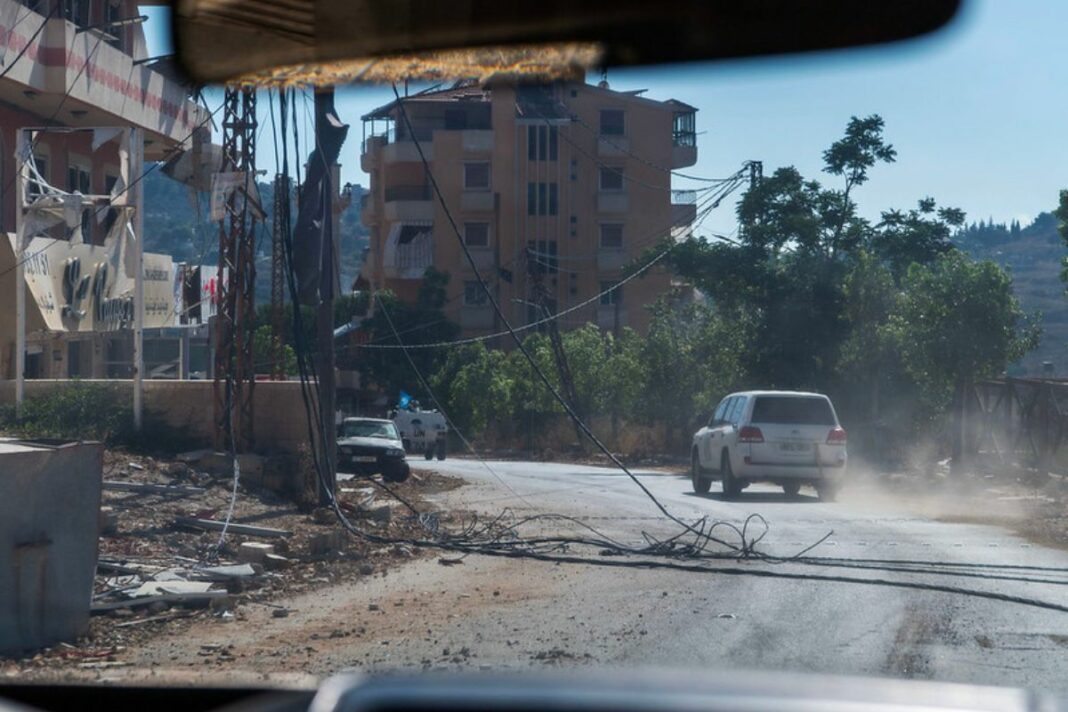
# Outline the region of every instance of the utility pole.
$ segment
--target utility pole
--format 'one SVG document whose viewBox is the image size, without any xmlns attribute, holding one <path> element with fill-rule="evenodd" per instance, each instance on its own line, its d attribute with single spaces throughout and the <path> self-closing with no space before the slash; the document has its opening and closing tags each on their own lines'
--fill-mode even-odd
<svg viewBox="0 0 1068 712">
<path fill-rule="evenodd" d="M 284 380 L 286 376 L 284 360 L 284 262 L 284 220 L 283 216 L 289 196 L 290 189 L 289 176 L 276 173 L 274 181 L 271 270 L 271 380 Z"/>
<path fill-rule="evenodd" d="M 337 428 L 335 420 L 335 363 L 333 318 L 334 308 L 334 278 L 335 264 L 333 226 L 333 196 L 332 163 L 322 150 L 316 150 L 317 160 L 322 161 L 323 178 L 320 184 L 321 266 L 319 285 L 320 298 L 317 311 L 318 387 L 320 417 L 323 427 L 321 434 L 325 471 L 319 494 L 320 504 L 329 505 L 333 499 L 336 488 L 337 446 Z M 321 145 L 320 138 L 332 128 L 331 119 L 335 114 L 333 88 L 315 90 L 315 129 L 317 146 Z"/>
<path fill-rule="evenodd" d="M 548 290 L 544 283 L 543 274 L 546 267 L 528 255 L 528 270 L 533 280 L 532 289 L 533 302 L 544 315 L 547 320 L 546 325 L 563 394 L 574 412 L 580 417 L 583 417 L 578 408 L 574 382 L 563 345 L 557 322 L 551 309 Z M 574 426 L 579 448 L 585 451 L 585 436 L 576 421 Z"/>
<path fill-rule="evenodd" d="M 762 180 L 762 161 L 754 161 L 752 160 L 748 162 L 750 185 L 750 189 L 754 189 L 759 186 Z"/>
</svg>

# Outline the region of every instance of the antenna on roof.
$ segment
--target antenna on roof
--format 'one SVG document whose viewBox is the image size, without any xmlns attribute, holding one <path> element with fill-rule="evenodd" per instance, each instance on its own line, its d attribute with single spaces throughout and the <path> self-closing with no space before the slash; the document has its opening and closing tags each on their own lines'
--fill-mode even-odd
<svg viewBox="0 0 1068 712">
<path fill-rule="evenodd" d="M 609 89 L 608 72 L 607 68 L 603 68 L 602 70 L 600 83 L 598 83 L 598 87 L 604 89 Z"/>
</svg>

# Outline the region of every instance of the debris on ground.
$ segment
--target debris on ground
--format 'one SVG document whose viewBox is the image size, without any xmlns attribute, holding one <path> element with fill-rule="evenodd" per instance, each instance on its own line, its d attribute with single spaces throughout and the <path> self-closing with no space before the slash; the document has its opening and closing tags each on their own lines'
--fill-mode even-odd
<svg viewBox="0 0 1068 712">
<path fill-rule="evenodd" d="M 81 639 L 31 653 L 20 659 L 0 659 L 0 678 L 64 667 L 106 668 L 124 665 L 118 654 L 156 635 L 178 631 L 195 619 L 214 620 L 220 625 L 243 620 L 247 606 L 273 606 L 272 617 L 286 617 L 290 611 L 270 602 L 338 582 L 386 572 L 391 566 L 416 554 L 410 548 L 371 544 L 344 531 L 331 509 L 304 508 L 263 487 L 244 482 L 245 463 L 231 520 L 226 524 L 233 484 L 232 472 L 225 469 L 226 456 L 208 451 L 187 452 L 172 459 L 159 459 L 106 450 L 104 459 L 105 481 L 99 519 L 99 555 L 88 634 Z M 364 478 L 343 477 L 345 487 L 339 487 L 338 502 L 356 526 L 397 538 L 421 538 L 426 535 L 419 522 L 402 503 Z M 459 487 L 461 480 L 427 472 L 418 480 L 389 485 L 400 497 L 432 510 L 422 497 Z"/>
</svg>

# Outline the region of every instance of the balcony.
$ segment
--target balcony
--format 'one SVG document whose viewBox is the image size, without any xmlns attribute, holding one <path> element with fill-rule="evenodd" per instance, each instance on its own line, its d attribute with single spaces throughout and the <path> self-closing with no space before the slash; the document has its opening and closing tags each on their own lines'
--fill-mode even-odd
<svg viewBox="0 0 1068 712">
<path fill-rule="evenodd" d="M 492 130 L 469 129 L 461 131 L 461 139 L 462 147 L 465 152 L 491 152 L 494 147 L 494 134 Z"/>
<path fill-rule="evenodd" d="M 610 135 L 612 136 L 599 136 L 597 144 L 597 154 L 601 157 L 620 157 L 628 155 L 630 148 L 629 139 L 624 136 Z"/>
<path fill-rule="evenodd" d="M 624 191 L 599 191 L 597 197 L 597 211 L 603 213 L 623 213 L 629 211 L 629 201 L 628 194 Z"/>
<path fill-rule="evenodd" d="M 405 279 L 420 279 L 424 276 L 426 269 L 433 264 L 433 228 L 431 224 L 405 224 L 397 223 L 391 228 L 386 240 L 383 252 L 383 272 L 386 277 Z"/>
<path fill-rule="evenodd" d="M 493 212 L 495 204 L 495 193 L 486 190 L 478 191 L 466 190 L 461 193 L 461 210 L 465 212 L 483 212 L 481 213 Z"/>
<path fill-rule="evenodd" d="M 381 153 L 381 159 L 384 164 L 403 162 L 422 162 L 414 141 L 401 140 L 383 145 Z M 427 162 L 433 160 L 433 141 L 421 139 L 419 145 Z"/>
<path fill-rule="evenodd" d="M 696 164 L 697 160 L 697 149 L 695 145 L 674 145 L 672 151 L 672 168 L 675 169 L 690 167 Z"/>
<path fill-rule="evenodd" d="M 696 220 L 696 192 L 691 190 L 672 190 L 671 217 L 671 223 L 674 228 L 685 227 L 690 225 Z"/>
<path fill-rule="evenodd" d="M 361 155 L 361 169 L 367 173 L 372 173 L 377 164 L 380 153 L 388 142 L 388 136 L 382 135 L 368 137 L 364 143 Z"/>
<path fill-rule="evenodd" d="M 149 141 L 146 159 L 157 160 L 177 143 L 187 141 L 196 128 L 207 123 L 208 111 L 189 100 L 187 90 L 183 85 L 144 65 L 134 65 L 132 56 L 104 41 L 94 32 L 77 33 L 75 25 L 59 17 L 48 19 L 13 0 L 0 0 L 0 17 L 22 17 L 7 33 L 5 41 L 10 48 L 31 45 L 25 57 L 5 68 L 4 82 L 22 86 L 17 92 L 11 85 L 4 87 L 5 98 L 15 97 L 15 104 L 39 113 L 58 96 L 67 94 L 61 125 L 83 126 L 124 124 L 145 130 Z"/>
<path fill-rule="evenodd" d="M 385 187 L 384 192 L 384 219 L 391 222 L 433 222 L 435 208 L 431 193 L 430 187 L 425 185 L 400 185 Z"/>
<path fill-rule="evenodd" d="M 610 272 L 620 270 L 627 261 L 626 251 L 621 248 L 601 248 L 597 254 L 597 267 L 599 271 Z"/>
</svg>

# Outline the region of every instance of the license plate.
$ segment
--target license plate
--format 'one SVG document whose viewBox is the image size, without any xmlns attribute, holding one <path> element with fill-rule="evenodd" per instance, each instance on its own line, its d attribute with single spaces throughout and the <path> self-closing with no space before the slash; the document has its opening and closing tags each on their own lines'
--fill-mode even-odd
<svg viewBox="0 0 1068 712">
<path fill-rule="evenodd" d="M 353 456 L 352 460 L 354 462 L 369 463 L 376 462 L 377 458 L 374 456 Z"/>
<path fill-rule="evenodd" d="M 784 452 L 806 452 L 810 451 L 811 447 L 810 443 L 782 443 L 780 446 L 780 450 Z"/>
</svg>

